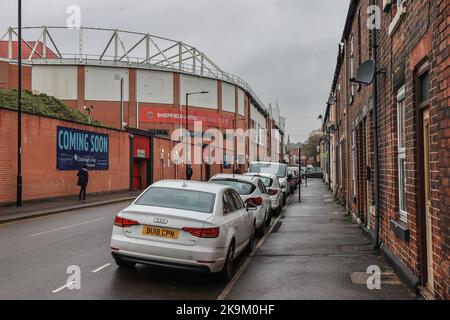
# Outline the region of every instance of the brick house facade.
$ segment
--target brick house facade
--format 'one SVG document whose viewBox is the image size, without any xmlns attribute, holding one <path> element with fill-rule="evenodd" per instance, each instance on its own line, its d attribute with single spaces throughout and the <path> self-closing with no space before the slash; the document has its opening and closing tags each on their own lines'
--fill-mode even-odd
<svg viewBox="0 0 450 320">
<path fill-rule="evenodd" d="M 393 264 L 395 269 L 407 284 L 420 290 L 425 296 L 449 299 L 449 233 L 450 189 L 449 149 L 450 145 L 448 67 L 448 2 L 443 0 L 429 1 L 394 1 L 393 7 L 383 7 L 385 1 L 375 1 L 380 11 L 381 25 L 377 32 L 378 42 L 378 96 L 379 201 L 379 238 L 383 252 Z M 333 190 L 368 234 L 375 239 L 376 225 L 375 216 L 373 100 L 373 85 L 363 86 L 350 80 L 355 77 L 359 65 L 372 57 L 371 32 L 367 25 L 372 0 L 351 1 L 341 43 L 331 92 L 335 102 L 328 106 L 323 128 L 325 134 L 332 136 L 330 149 L 335 153 L 327 156 L 334 160 L 331 170 Z"/>
</svg>

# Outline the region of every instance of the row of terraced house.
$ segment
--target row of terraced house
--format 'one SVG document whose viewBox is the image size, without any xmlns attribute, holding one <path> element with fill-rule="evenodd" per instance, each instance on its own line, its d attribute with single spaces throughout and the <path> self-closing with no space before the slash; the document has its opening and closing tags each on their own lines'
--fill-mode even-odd
<svg viewBox="0 0 450 320">
<path fill-rule="evenodd" d="M 449 255 L 450 243 L 449 232 L 450 192 L 450 158 L 449 57 L 448 40 L 449 2 L 445 0 L 351 0 L 342 38 L 339 44 L 337 63 L 322 128 L 323 136 L 321 143 L 321 165 L 325 173 L 324 179 L 336 196 L 359 223 L 365 234 L 370 238 L 392 265 L 397 273 L 407 285 L 427 298 L 436 299 L 449 299 L 450 270 Z M 362 83 L 361 65 L 369 66 L 365 75 L 374 76 L 375 81 Z M 376 62 L 374 70 L 373 63 L 363 63 L 369 60 Z"/>
</svg>

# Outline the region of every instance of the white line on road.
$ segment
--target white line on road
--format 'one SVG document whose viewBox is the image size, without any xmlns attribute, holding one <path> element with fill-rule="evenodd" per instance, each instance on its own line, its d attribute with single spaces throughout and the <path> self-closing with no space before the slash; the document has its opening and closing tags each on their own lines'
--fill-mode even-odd
<svg viewBox="0 0 450 320">
<path fill-rule="evenodd" d="M 63 286 L 60 287 L 52 291 L 52 293 L 56 293 L 72 285 L 76 284 L 76 281 L 72 281 L 68 283 Z"/>
<path fill-rule="evenodd" d="M 241 266 L 233 277 L 217 298 L 217 300 L 224 300 L 233 288 L 248 266 L 252 260 L 254 256 L 266 239 L 272 232 L 276 225 L 279 221 L 283 215 L 283 213 L 280 213 L 276 220 L 274 220 L 270 228 L 267 233 L 263 236 L 250 254 L 245 261 Z M 293 197 L 291 197 L 291 201 L 289 203 L 292 201 Z M 287 205 L 286 208 L 287 211 Z"/>
<path fill-rule="evenodd" d="M 66 229 L 82 225 L 86 224 L 100 221 L 106 219 L 104 218 L 98 218 L 100 219 L 96 219 L 83 222 L 75 224 L 64 226 L 59 228 L 53 229 L 38 233 L 30 235 L 30 237 L 34 237 L 49 233 Z"/>
<path fill-rule="evenodd" d="M 100 271 L 111 265 L 111 263 L 108 263 L 94 270 L 92 270 L 92 273 L 95 273 Z"/>
</svg>

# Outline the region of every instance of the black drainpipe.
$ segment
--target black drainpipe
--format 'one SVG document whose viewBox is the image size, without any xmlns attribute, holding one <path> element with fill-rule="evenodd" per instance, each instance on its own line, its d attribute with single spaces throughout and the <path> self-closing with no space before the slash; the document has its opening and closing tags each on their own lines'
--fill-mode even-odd
<svg viewBox="0 0 450 320">
<path fill-rule="evenodd" d="M 146 188 L 152 184 L 153 184 L 154 176 L 154 171 L 153 173 L 154 168 L 153 164 L 154 160 L 154 138 L 152 135 L 149 140 L 150 140 L 150 155 L 147 164 L 147 185 L 144 187 Z"/>
<path fill-rule="evenodd" d="M 378 135 L 378 83 L 377 85 L 378 74 L 377 47 L 378 49 L 377 38 L 377 31 L 376 26 L 372 31 L 372 50 L 373 58 L 375 66 L 375 73 L 373 83 L 373 119 L 374 141 L 374 171 L 375 179 L 374 183 L 375 191 L 375 233 L 376 231 L 375 249 L 380 250 L 380 212 L 379 208 L 380 204 L 379 183 L 379 158 Z M 372 0 L 371 3 L 374 7 L 376 4 L 376 0 Z"/>
<path fill-rule="evenodd" d="M 129 134 L 130 143 L 130 173 L 129 171 L 130 177 L 130 185 L 129 187 L 130 191 L 133 191 L 134 187 L 134 136 L 133 134 Z"/>
</svg>

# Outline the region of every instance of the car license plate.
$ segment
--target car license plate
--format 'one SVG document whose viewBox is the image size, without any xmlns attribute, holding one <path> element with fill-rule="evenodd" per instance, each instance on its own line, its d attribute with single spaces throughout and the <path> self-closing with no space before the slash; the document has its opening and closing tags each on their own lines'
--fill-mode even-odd
<svg viewBox="0 0 450 320">
<path fill-rule="evenodd" d="M 178 239 L 179 235 L 179 231 L 174 229 L 169 229 L 156 227 L 148 226 L 144 226 L 143 229 L 143 235 L 153 236 L 165 238 L 174 239 Z"/>
</svg>

